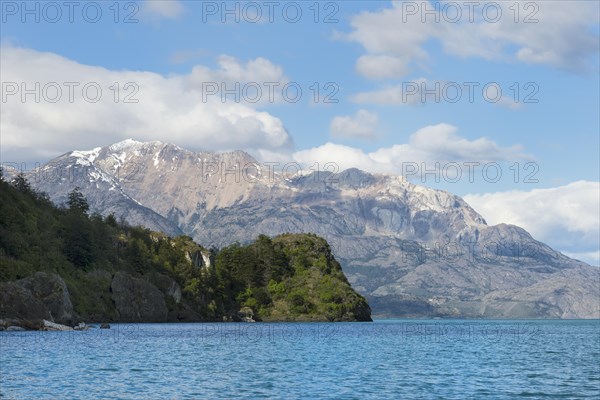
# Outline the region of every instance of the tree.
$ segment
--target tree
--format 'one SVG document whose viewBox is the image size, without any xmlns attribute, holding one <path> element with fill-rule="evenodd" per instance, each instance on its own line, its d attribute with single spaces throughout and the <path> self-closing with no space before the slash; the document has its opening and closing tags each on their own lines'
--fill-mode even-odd
<svg viewBox="0 0 600 400">
<path fill-rule="evenodd" d="M 69 261 L 71 261 L 76 267 L 84 268 L 91 264 L 94 260 L 93 224 L 87 215 L 89 208 L 88 203 L 84 196 L 81 192 L 78 186 L 69 193 L 67 204 L 70 212 L 65 217 L 63 221 L 63 225 L 65 229 L 63 236 L 64 244 L 64 253 Z"/>
<path fill-rule="evenodd" d="M 146 272 L 150 265 L 149 261 L 151 258 L 150 254 L 146 246 L 142 240 L 137 238 L 132 238 L 128 244 L 126 249 L 125 256 L 126 260 L 135 272 L 142 273 Z"/>
<path fill-rule="evenodd" d="M 106 224 L 114 228 L 118 228 L 118 224 L 114 214 L 110 213 L 105 219 Z"/>
<path fill-rule="evenodd" d="M 72 264 L 80 268 L 85 268 L 94 261 L 94 245 L 92 224 L 85 215 L 77 213 L 67 213 L 62 222 L 63 230 L 62 235 L 64 246 L 63 253 Z"/>
<path fill-rule="evenodd" d="M 30 184 L 24 174 L 21 172 L 13 179 L 12 184 L 17 190 L 23 193 L 31 194 L 34 192 L 33 191 Z"/>
<path fill-rule="evenodd" d="M 74 189 L 69 193 L 68 198 L 68 202 L 69 210 L 78 212 L 82 214 L 86 214 L 89 209 L 89 205 L 85 197 L 81 192 L 79 186 Z"/>
</svg>

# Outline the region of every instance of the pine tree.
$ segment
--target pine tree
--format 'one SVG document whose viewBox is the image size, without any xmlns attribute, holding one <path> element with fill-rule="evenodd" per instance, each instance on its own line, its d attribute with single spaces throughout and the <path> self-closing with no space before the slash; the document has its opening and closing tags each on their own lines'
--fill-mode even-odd
<svg viewBox="0 0 600 400">
<path fill-rule="evenodd" d="M 34 192 L 33 191 L 30 184 L 24 174 L 21 172 L 13 179 L 12 184 L 17 190 L 23 193 L 31 194 Z"/>
<path fill-rule="evenodd" d="M 69 210 L 77 212 L 82 214 L 86 214 L 89 210 L 89 205 L 85 197 L 81 192 L 79 186 L 74 189 L 69 193 L 68 198 L 68 202 Z"/>
<path fill-rule="evenodd" d="M 67 204 L 70 212 L 65 217 L 63 221 L 65 229 L 63 238 L 64 242 L 64 253 L 71 262 L 77 267 L 84 268 L 91 264 L 94 260 L 94 252 L 93 225 L 87 215 L 89 208 L 88 202 L 81 192 L 79 187 L 77 187 L 69 193 Z"/>
<path fill-rule="evenodd" d="M 61 236 L 64 244 L 63 253 L 72 264 L 79 268 L 85 268 L 91 264 L 94 260 L 94 252 L 93 227 L 86 215 L 72 212 L 66 214 L 62 221 L 63 231 Z"/>
</svg>

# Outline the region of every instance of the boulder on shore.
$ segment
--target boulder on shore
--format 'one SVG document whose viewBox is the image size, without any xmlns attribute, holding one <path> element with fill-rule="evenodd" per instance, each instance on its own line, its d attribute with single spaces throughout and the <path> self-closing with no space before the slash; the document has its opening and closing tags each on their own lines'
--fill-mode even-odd
<svg viewBox="0 0 600 400">
<path fill-rule="evenodd" d="M 80 331 L 88 330 L 92 328 L 84 323 L 86 322 L 80 322 L 79 324 L 73 327 L 73 330 Z"/>
<path fill-rule="evenodd" d="M 253 310 L 249 307 L 242 307 L 239 311 L 237 316 L 241 321 L 242 322 L 256 322 L 254 318 L 254 314 Z"/>
<path fill-rule="evenodd" d="M 34 275 L 17 281 L 17 284 L 28 290 L 48 308 L 52 317 L 51 321 L 61 324 L 70 324 L 74 323 L 74 317 L 73 306 L 71 302 L 69 292 L 66 284 L 62 278 L 58 275 L 53 273 L 37 272 Z"/>
<path fill-rule="evenodd" d="M 19 326 L 17 326 L 11 325 L 6 328 L 6 331 L 25 331 L 26 329 Z"/>
<path fill-rule="evenodd" d="M 63 279 L 58 274 L 42 272 L 38 272 L 26 278 L 15 281 L 0 283 L 0 326 L 7 330 L 17 330 L 16 327 L 26 330 L 73 330 L 70 326 L 76 319 L 67 286 Z"/>
<path fill-rule="evenodd" d="M 0 318 L 8 320 L 12 319 L 17 320 L 52 320 L 52 316 L 47 306 L 28 289 L 21 284 L 22 280 L 18 281 L 0 283 Z"/>
<path fill-rule="evenodd" d="M 72 327 L 52 322 L 47 320 L 43 320 L 43 326 L 42 330 L 49 331 L 72 331 L 73 329 Z"/>
</svg>

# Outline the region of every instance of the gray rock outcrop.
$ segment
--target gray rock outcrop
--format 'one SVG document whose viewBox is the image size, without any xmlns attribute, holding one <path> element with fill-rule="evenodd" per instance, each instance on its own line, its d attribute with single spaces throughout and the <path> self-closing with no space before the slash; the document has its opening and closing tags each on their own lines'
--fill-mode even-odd
<svg viewBox="0 0 600 400">
<path fill-rule="evenodd" d="M 152 280 L 159 290 L 172 299 L 176 304 L 180 303 L 182 298 L 182 294 L 181 289 L 178 283 L 174 280 L 166 275 L 162 274 L 155 274 L 152 278 Z"/>
<path fill-rule="evenodd" d="M 0 318 L 5 319 L 32 320 L 52 319 L 49 309 L 42 301 L 34 296 L 31 291 L 25 288 L 17 282 L 8 282 L 4 283 L 0 283 Z"/>
<path fill-rule="evenodd" d="M 119 321 L 126 322 L 163 322 L 167 320 L 168 312 L 163 293 L 155 286 L 151 283 L 141 278 L 135 278 L 130 275 L 123 272 L 118 272 L 114 275 L 111 286 L 112 295 L 119 317 Z"/>
<path fill-rule="evenodd" d="M 70 331 L 74 330 L 72 327 L 60 324 L 45 320 L 43 320 L 43 328 L 41 329 L 48 331 Z"/>
<path fill-rule="evenodd" d="M 38 272 L 32 276 L 12 282 L 7 282 L 0 284 L 0 318 L 30 321 L 43 320 L 61 324 L 71 324 L 75 319 L 73 308 L 66 283 L 58 274 Z"/>
<path fill-rule="evenodd" d="M 52 317 L 51 321 L 61 324 L 73 324 L 75 319 L 72 305 L 68 289 L 66 284 L 62 278 L 56 274 L 41 272 L 37 272 L 31 276 L 18 281 L 20 285 L 27 289 L 48 308 Z"/>
</svg>

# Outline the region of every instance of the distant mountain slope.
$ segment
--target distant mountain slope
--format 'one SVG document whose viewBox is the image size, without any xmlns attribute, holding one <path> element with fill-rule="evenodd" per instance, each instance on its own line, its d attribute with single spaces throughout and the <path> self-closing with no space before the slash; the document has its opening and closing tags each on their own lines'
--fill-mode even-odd
<svg viewBox="0 0 600 400">
<path fill-rule="evenodd" d="M 118 219 L 122 219 L 133 225 L 141 225 L 153 230 L 160 231 L 172 236 L 176 236 L 183 233 L 176 225 L 151 209 L 144 206 L 124 192 L 121 183 L 128 179 L 129 171 L 120 171 L 122 175 L 118 177 L 106 172 L 94 164 L 96 151 L 88 152 L 74 152 L 65 154 L 53 160 L 34 173 L 29 174 L 28 178 L 32 185 L 37 190 L 47 193 L 52 201 L 59 205 L 65 203 L 69 192 L 77 186 L 88 200 L 91 206 L 91 211 L 98 212 L 104 216 L 112 214 Z"/>
<path fill-rule="evenodd" d="M 75 173 L 73 180 L 50 184 L 39 182 L 34 186 L 49 193 L 52 199 L 59 200 L 75 186 L 84 186 L 93 207 L 103 211 L 117 207 L 116 194 L 131 201 L 118 207 L 124 217 L 132 222 L 154 227 L 160 222 L 165 233 L 179 229 L 204 245 L 221 247 L 236 241 L 246 243 L 260 234 L 275 235 L 287 232 L 311 232 L 326 238 L 353 286 L 370 300 L 375 316 L 438 316 L 523 318 L 527 317 L 578 318 L 600 317 L 600 277 L 598 269 L 567 257 L 534 239 L 521 228 L 505 224 L 491 226 L 461 198 L 450 193 L 414 185 L 399 176 L 367 173 L 353 168 L 336 174 L 323 172 L 302 176 L 286 176 L 263 165 L 260 171 L 252 165 L 261 165 L 248 154 L 240 151 L 228 153 L 192 152 L 170 144 L 128 141 L 86 152 L 73 152 L 63 156 L 77 171 L 78 165 L 89 165 L 89 174 Z M 139 202 L 148 211 L 129 217 L 125 215 L 128 205 Z M 101 189 L 98 176 L 106 178 L 113 189 Z M 50 175 L 59 163 L 53 161 L 44 167 Z"/>
</svg>

